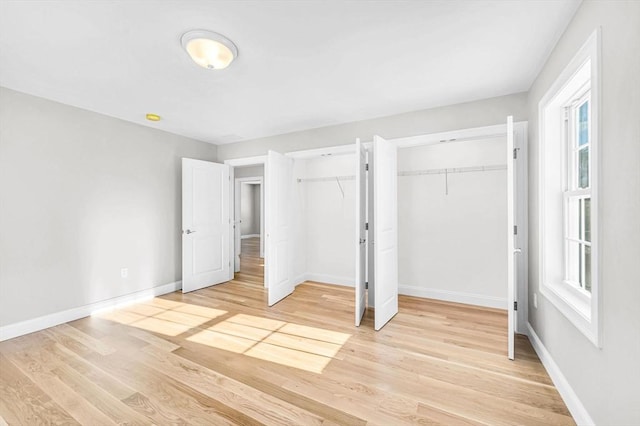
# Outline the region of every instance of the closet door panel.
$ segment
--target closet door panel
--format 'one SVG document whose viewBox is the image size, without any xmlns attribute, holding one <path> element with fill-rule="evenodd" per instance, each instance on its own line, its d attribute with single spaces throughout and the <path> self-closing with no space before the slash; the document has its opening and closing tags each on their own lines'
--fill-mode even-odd
<svg viewBox="0 0 640 426">
<path fill-rule="evenodd" d="M 268 289 L 268 305 L 272 306 L 293 292 L 294 288 L 293 273 L 293 252 L 292 248 L 293 240 L 293 159 L 273 151 L 268 151 L 265 173 L 265 217 L 266 239 L 265 277 Z"/>
<path fill-rule="evenodd" d="M 375 290 L 375 329 L 380 330 L 398 311 L 398 243 L 397 208 L 397 150 L 396 146 L 375 135 L 373 147 L 374 153 L 374 215 L 375 219 L 374 240 L 374 272 L 376 279 Z"/>
</svg>

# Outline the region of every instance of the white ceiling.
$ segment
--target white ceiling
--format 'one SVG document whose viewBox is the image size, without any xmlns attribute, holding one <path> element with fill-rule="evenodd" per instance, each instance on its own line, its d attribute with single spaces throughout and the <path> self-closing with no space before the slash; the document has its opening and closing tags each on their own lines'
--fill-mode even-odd
<svg viewBox="0 0 640 426">
<path fill-rule="evenodd" d="M 208 1 L 6 1 L 0 1 L 0 85 L 9 88 L 212 143 L 220 144 L 525 91 L 528 89 L 581 0 L 543 1 Z M 180 36 L 190 29 L 207 29 L 226 35 L 239 47 L 239 56 L 229 69 L 210 72 L 194 64 L 180 46 Z M 163 121 L 152 124 L 143 118 L 147 112 L 161 114 Z"/>
</svg>

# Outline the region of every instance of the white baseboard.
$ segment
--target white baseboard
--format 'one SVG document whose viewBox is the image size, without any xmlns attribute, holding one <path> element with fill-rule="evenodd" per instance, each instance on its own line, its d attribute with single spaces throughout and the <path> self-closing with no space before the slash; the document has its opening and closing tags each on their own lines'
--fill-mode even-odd
<svg viewBox="0 0 640 426">
<path fill-rule="evenodd" d="M 557 389 L 574 419 L 578 425 L 596 425 L 591 417 L 564 375 L 540 339 L 535 332 L 531 325 L 527 323 L 528 332 L 531 343 L 534 349 Z"/>
<path fill-rule="evenodd" d="M 134 303 L 157 296 L 173 292 L 182 289 L 182 281 L 177 281 L 171 283 L 113 298 L 70 309 L 15 323 L 0 327 L 0 341 L 3 341 L 38 331 L 64 323 L 86 317 L 98 311 L 105 311 L 128 304 Z"/>
<path fill-rule="evenodd" d="M 252 238 L 260 237 L 260 234 L 246 234 L 248 235 L 243 235 L 242 234 L 241 239 L 245 239 Z"/>
<path fill-rule="evenodd" d="M 306 279 L 306 274 L 302 273 L 304 274 L 299 275 L 298 277 L 294 278 L 294 286 L 296 286 L 304 282 L 307 278 Z"/>
<path fill-rule="evenodd" d="M 305 273 L 303 281 L 312 281 L 329 284 L 353 287 L 355 286 L 354 280 L 353 278 L 336 276 L 332 275 L 325 274 L 311 273 Z"/>
<path fill-rule="evenodd" d="M 493 308 L 503 309 L 507 309 L 507 302 L 505 298 L 453 291 L 439 289 L 418 287 L 414 286 L 400 285 L 399 288 L 399 294 L 418 297 L 428 298 L 459 303 L 469 304 L 474 305 Z"/>
</svg>

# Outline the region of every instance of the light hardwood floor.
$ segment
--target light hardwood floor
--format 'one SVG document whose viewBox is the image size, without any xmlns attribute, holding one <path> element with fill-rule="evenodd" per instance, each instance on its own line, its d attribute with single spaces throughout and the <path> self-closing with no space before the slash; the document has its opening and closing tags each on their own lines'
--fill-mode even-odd
<svg viewBox="0 0 640 426">
<path fill-rule="evenodd" d="M 381 332 L 374 332 L 371 314 L 367 314 L 361 327 L 353 327 L 353 289 L 312 283 L 300 285 L 293 294 L 272 308 L 267 308 L 257 239 L 243 241 L 242 269 L 233 281 L 184 295 L 175 293 L 0 343 L 0 416 L 9 424 L 245 424 L 339 424 L 343 425 L 460 424 L 510 425 L 515 424 L 575 424 L 525 336 L 518 336 L 515 362 L 506 358 L 506 314 L 502 311 L 401 296 L 399 313 Z"/>
</svg>

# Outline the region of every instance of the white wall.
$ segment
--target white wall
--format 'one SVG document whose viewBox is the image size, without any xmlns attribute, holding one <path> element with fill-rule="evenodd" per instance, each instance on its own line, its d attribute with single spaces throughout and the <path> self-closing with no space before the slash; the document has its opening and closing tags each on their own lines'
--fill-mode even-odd
<svg viewBox="0 0 640 426">
<path fill-rule="evenodd" d="M 234 167 L 234 178 L 255 177 L 260 177 L 264 176 L 264 165 L 257 165 L 253 166 Z"/>
<path fill-rule="evenodd" d="M 355 253 L 354 249 L 355 227 L 355 180 L 340 180 L 344 195 L 335 179 L 329 181 L 316 181 L 295 183 L 306 191 L 305 197 L 306 239 L 306 271 L 309 279 L 323 282 L 346 285 L 353 285 L 355 278 Z M 353 176 L 355 172 L 355 155 L 340 155 L 306 160 L 306 169 L 296 177 L 303 178 L 314 178 L 344 176 Z"/>
<path fill-rule="evenodd" d="M 294 210 L 294 220 L 293 263 L 293 276 L 296 285 L 304 281 L 307 270 L 307 234 L 308 226 L 306 200 L 306 186 L 294 182 L 297 178 L 306 174 L 307 160 L 298 159 L 294 161 L 293 180 L 293 194 L 292 207 Z M 268 201 L 265 198 L 265 206 Z"/>
<path fill-rule="evenodd" d="M 260 234 L 260 185 L 242 183 L 240 188 L 241 194 L 241 236 Z"/>
<path fill-rule="evenodd" d="M 398 177 L 398 213 L 399 281 L 401 293 L 496 307 L 506 308 L 506 241 L 507 235 L 506 200 L 506 170 L 449 174 L 414 175 Z M 506 164 L 506 140 L 502 139 L 452 143 L 401 149 L 398 153 L 398 171 L 412 171 L 460 167 L 468 167 Z M 449 181 L 447 196 L 445 179 Z"/>
<path fill-rule="evenodd" d="M 640 425 L 640 309 L 640 280 L 638 270 L 640 253 L 640 1 L 606 2 L 584 1 L 531 88 L 529 98 L 530 242 L 529 307 L 530 323 L 573 390 L 597 425 Z M 597 348 L 539 293 L 538 235 L 539 231 L 538 176 L 539 156 L 538 143 L 538 104 L 542 97 L 592 32 L 598 27 L 602 29 L 601 85 L 601 168 L 599 213 L 601 232 L 600 284 L 602 288 L 602 349 Z M 534 292 L 538 297 L 538 309 L 532 305 Z"/>
<path fill-rule="evenodd" d="M 213 161 L 217 155 L 215 146 L 10 90 L 0 87 L 0 247 L 0 325 L 6 325 L 128 294 L 181 279 L 181 156 Z M 121 278 L 120 270 L 123 266 L 129 269 L 128 279 Z"/>
<path fill-rule="evenodd" d="M 263 155 L 270 149 L 283 153 L 300 150 L 349 144 L 354 144 L 357 137 L 364 141 L 372 140 L 374 133 L 388 139 L 499 124 L 504 124 L 508 115 L 514 115 L 514 121 L 526 121 L 528 112 L 526 107 L 527 93 L 520 93 L 500 97 L 400 114 L 368 120 L 348 123 L 235 143 L 218 146 L 218 157 L 220 161 L 229 159 Z"/>
<path fill-rule="evenodd" d="M 253 197 L 252 204 L 253 211 L 252 216 L 252 226 L 253 234 L 260 234 L 261 228 L 261 183 L 252 185 L 252 193 Z"/>
</svg>

